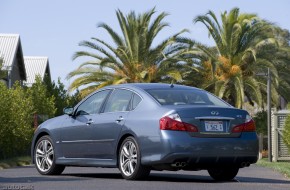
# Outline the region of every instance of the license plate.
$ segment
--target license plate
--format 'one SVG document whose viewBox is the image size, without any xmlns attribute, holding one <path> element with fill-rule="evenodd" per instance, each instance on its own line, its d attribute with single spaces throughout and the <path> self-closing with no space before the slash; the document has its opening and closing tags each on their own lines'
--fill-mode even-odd
<svg viewBox="0 0 290 190">
<path fill-rule="evenodd" d="M 223 122 L 221 121 L 205 121 L 205 131 L 214 132 L 222 132 L 223 130 Z"/>
</svg>

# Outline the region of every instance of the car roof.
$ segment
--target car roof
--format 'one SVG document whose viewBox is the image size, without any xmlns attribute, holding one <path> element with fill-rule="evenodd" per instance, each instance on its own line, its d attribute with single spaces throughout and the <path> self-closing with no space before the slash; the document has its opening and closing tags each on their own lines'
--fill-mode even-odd
<svg viewBox="0 0 290 190">
<path fill-rule="evenodd" d="M 125 83 L 127 84 L 123 84 L 108 86 L 110 89 L 110 87 L 117 88 L 115 87 L 122 88 L 137 88 L 145 90 L 152 89 L 168 89 L 172 88 L 177 89 L 191 89 L 202 90 L 197 88 L 188 86 L 175 84 L 157 83 Z"/>
</svg>

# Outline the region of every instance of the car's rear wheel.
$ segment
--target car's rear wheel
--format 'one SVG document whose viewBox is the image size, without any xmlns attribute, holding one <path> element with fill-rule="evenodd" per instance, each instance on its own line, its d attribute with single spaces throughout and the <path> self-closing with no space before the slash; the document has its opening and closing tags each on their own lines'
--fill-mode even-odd
<svg viewBox="0 0 290 190">
<path fill-rule="evenodd" d="M 36 167 L 39 173 L 43 175 L 57 175 L 62 173 L 65 168 L 65 166 L 61 165 L 57 165 L 55 162 L 55 153 L 53 143 L 50 137 L 48 136 L 42 136 L 37 142 L 34 151 L 34 159 Z"/>
<path fill-rule="evenodd" d="M 142 179 L 146 177 L 150 174 L 150 168 L 142 165 L 141 162 L 141 155 L 139 147 L 136 141 L 133 137 L 127 137 L 122 143 L 119 150 L 119 156 L 118 160 L 119 168 L 123 177 L 124 178 L 130 180 L 135 180 Z"/>
<path fill-rule="evenodd" d="M 216 168 L 208 169 L 208 172 L 210 176 L 214 179 L 218 181 L 229 181 L 235 178 L 239 170 L 239 168 L 238 167 L 235 167 L 231 168 Z"/>
</svg>

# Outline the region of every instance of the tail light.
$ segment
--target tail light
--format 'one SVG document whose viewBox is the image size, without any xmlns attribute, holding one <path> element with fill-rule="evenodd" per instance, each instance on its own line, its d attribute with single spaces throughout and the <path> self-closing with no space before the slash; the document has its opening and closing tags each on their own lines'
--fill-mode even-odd
<svg viewBox="0 0 290 190">
<path fill-rule="evenodd" d="M 183 122 L 178 114 L 173 114 L 166 116 L 160 119 L 160 130 L 170 130 L 181 131 L 194 132 L 198 132 L 198 128 L 196 126 Z"/>
<path fill-rule="evenodd" d="M 252 118 L 248 115 L 247 115 L 245 123 L 244 123 L 240 125 L 235 126 L 232 130 L 233 133 L 246 132 L 252 132 L 256 131 L 256 127 L 254 122 Z"/>
</svg>

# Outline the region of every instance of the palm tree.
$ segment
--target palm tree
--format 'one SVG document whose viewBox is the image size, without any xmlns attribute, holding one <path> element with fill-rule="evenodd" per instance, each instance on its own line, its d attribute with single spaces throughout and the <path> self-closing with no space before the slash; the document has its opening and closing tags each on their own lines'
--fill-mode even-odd
<svg viewBox="0 0 290 190">
<path fill-rule="evenodd" d="M 269 55 L 268 59 L 271 59 L 274 63 L 277 69 L 279 78 L 278 79 L 278 85 L 279 83 L 277 90 L 278 94 L 285 100 L 290 103 L 290 74 L 290 44 L 289 46 L 290 38 L 290 32 L 287 30 L 283 30 L 279 27 L 275 27 L 274 30 L 274 35 L 277 40 L 279 44 L 279 49 L 275 51 L 276 50 L 271 50 L 273 51 L 268 54 Z"/>
<path fill-rule="evenodd" d="M 194 22 L 200 22 L 204 24 L 215 43 L 215 48 L 209 47 L 193 42 L 197 48 L 201 51 L 206 59 L 200 60 L 199 65 L 195 71 L 203 77 L 208 77 L 204 86 L 206 89 L 211 91 L 220 97 L 224 99 L 236 107 L 241 108 L 246 97 L 249 102 L 258 104 L 260 107 L 262 104 L 262 95 L 266 89 L 265 80 L 260 77 L 256 76 L 256 72 L 260 69 L 270 67 L 271 71 L 274 76 L 274 82 L 277 78 L 277 70 L 272 62 L 264 59 L 265 54 L 267 50 L 277 46 L 276 40 L 268 33 L 264 32 L 270 29 L 272 25 L 265 21 L 260 19 L 254 14 L 240 14 L 238 8 L 234 8 L 229 13 L 225 12 L 221 14 L 221 24 L 218 20 L 215 14 L 211 11 L 204 15 L 199 16 L 194 19 Z M 274 87 L 274 95 L 277 95 Z"/>
<path fill-rule="evenodd" d="M 89 41 L 82 41 L 79 45 L 92 50 L 91 52 L 85 51 L 78 51 L 73 56 L 73 60 L 82 57 L 88 57 L 92 59 L 85 62 L 79 66 L 79 68 L 69 73 L 68 78 L 76 78 L 70 86 L 70 90 L 74 90 L 80 87 L 82 88 L 81 93 L 86 94 L 94 90 L 107 85 L 114 84 L 136 82 L 164 82 L 181 81 L 181 75 L 178 70 L 180 60 L 178 55 L 180 49 L 185 47 L 180 43 L 176 43 L 176 40 L 180 34 L 186 31 L 186 29 L 166 39 L 159 44 L 153 46 L 154 40 L 161 30 L 169 25 L 162 20 L 168 15 L 163 12 L 154 19 L 151 18 L 155 13 L 155 8 L 137 16 L 134 11 L 125 16 L 119 9 L 116 13 L 122 33 L 121 35 L 114 31 L 111 27 L 104 23 L 99 24 L 98 27 L 103 28 L 109 34 L 115 45 L 111 45 L 100 39 L 94 37 Z"/>
</svg>

